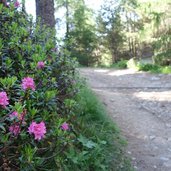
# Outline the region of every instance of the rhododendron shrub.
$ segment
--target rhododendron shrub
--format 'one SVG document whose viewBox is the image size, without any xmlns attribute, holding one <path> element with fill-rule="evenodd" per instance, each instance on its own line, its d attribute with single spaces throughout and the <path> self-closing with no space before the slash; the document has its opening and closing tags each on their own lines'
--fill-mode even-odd
<svg viewBox="0 0 171 171">
<path fill-rule="evenodd" d="M 64 163 L 67 162 L 65 153 L 76 140 L 76 134 L 71 121 L 75 118 L 74 109 L 76 104 L 73 98 L 78 91 L 75 70 L 75 61 L 74 61 L 66 55 L 62 49 L 60 53 L 56 49 L 56 41 L 53 35 L 53 31 L 32 22 L 32 20 L 24 13 L 17 9 L 20 4 L 16 1 L 12 1 L 12 5 L 10 4 L 8 8 L 0 4 L 0 90 L 0 169 L 5 170 L 52 170 L 60 170 L 64 168 Z"/>
</svg>

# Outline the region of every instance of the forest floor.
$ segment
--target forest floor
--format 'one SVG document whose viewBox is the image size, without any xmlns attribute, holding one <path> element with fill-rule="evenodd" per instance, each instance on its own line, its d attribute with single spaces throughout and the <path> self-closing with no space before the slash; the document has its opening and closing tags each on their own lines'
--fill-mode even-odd
<svg viewBox="0 0 171 171">
<path fill-rule="evenodd" d="M 82 68 L 80 71 L 82 75 L 87 79 L 88 83 L 98 96 L 107 108 L 109 114 L 112 119 L 117 123 L 121 130 L 122 134 L 128 141 L 127 153 L 131 156 L 133 165 L 136 171 L 171 171 L 171 75 L 156 74 L 152 74 L 143 72 L 136 72 L 128 69 L 124 70 L 106 69 Z"/>
</svg>

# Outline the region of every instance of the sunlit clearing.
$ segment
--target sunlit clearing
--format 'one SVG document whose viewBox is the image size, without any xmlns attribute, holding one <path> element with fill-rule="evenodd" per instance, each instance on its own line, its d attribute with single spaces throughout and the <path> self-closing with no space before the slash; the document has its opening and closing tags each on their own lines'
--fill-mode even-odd
<svg viewBox="0 0 171 171">
<path fill-rule="evenodd" d="M 169 103 L 171 100 L 171 91 L 165 91 L 161 92 L 161 91 L 159 92 L 138 92 L 134 93 L 134 96 L 140 99 L 152 101 L 166 101 L 166 98 Z"/>
<path fill-rule="evenodd" d="M 135 74 L 135 71 L 130 69 L 126 69 L 128 70 L 121 70 L 113 71 L 108 73 L 109 76 L 120 76 L 130 74 Z"/>
<path fill-rule="evenodd" d="M 95 69 L 94 72 L 104 73 L 109 72 L 109 70 L 103 69 Z"/>
</svg>

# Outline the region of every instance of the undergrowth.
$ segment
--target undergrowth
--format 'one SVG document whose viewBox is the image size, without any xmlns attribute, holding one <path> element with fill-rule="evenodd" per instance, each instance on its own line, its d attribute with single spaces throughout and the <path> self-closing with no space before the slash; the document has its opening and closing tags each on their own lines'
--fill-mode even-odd
<svg viewBox="0 0 171 171">
<path fill-rule="evenodd" d="M 124 60 L 122 60 L 116 63 L 111 65 L 109 68 L 125 69 L 128 68 L 133 69 L 137 71 L 143 71 L 148 72 L 155 73 L 170 74 L 171 72 L 171 66 L 161 66 L 156 64 L 146 63 L 141 62 L 136 60 L 132 58 L 133 59 L 128 60 L 130 61 Z"/>
<path fill-rule="evenodd" d="M 87 145 L 94 146 L 94 149 L 91 149 L 91 153 L 89 158 L 89 162 L 92 163 L 96 160 L 95 162 L 97 167 L 95 168 L 94 166 L 93 171 L 97 170 L 97 171 L 101 170 L 120 171 L 129 171 L 134 170 L 131 168 L 130 161 L 125 157 L 124 152 L 124 148 L 126 144 L 126 142 L 120 137 L 119 130 L 115 123 L 113 123 L 107 114 L 102 104 L 91 90 L 87 88 L 83 88 L 77 97 L 77 100 L 79 104 L 79 108 L 76 110 L 82 111 L 79 118 L 78 126 L 82 135 L 82 137 L 88 137 L 89 144 L 87 141 Z"/>
<path fill-rule="evenodd" d="M 124 69 L 128 68 L 127 67 L 127 62 L 129 61 L 125 60 L 122 60 L 118 61 L 118 62 L 111 65 L 110 67 L 114 68 L 113 67 L 115 68 Z"/>
<path fill-rule="evenodd" d="M 171 72 L 171 66 L 162 66 L 155 64 L 145 63 L 137 62 L 133 62 L 135 63 L 131 65 L 131 63 L 130 65 L 128 61 L 128 68 L 130 68 L 134 69 L 138 71 L 142 71 L 154 73 L 170 74 Z"/>
</svg>

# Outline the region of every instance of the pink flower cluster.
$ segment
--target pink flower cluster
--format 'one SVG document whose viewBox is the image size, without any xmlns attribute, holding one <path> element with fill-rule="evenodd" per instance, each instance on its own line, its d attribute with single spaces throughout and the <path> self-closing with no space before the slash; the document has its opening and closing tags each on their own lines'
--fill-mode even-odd
<svg viewBox="0 0 171 171">
<path fill-rule="evenodd" d="M 15 136 L 18 136 L 20 134 L 21 130 L 21 126 L 24 124 L 26 124 L 25 119 L 26 110 L 24 110 L 20 115 L 17 111 L 13 111 L 9 116 L 10 119 L 17 119 L 9 128 L 9 132 Z M 30 125 L 28 129 L 29 134 L 34 134 L 35 141 L 36 140 L 40 140 L 45 137 L 46 131 L 46 127 L 44 122 L 37 123 L 33 121 Z M 30 89 L 35 90 L 35 84 L 33 78 L 29 77 L 26 77 L 22 79 L 22 83 L 21 85 L 24 90 L 26 90 Z M 5 91 L 1 91 L 3 92 L 0 92 L 0 104 L 2 107 L 6 107 L 9 103 L 9 100 L 6 92 Z M 43 68 L 44 67 L 44 63 L 40 62 L 39 64 L 39 68 Z M 65 130 L 66 128 L 66 126 L 62 126 L 64 127 Z"/>
<path fill-rule="evenodd" d="M 9 131 L 15 136 L 19 136 L 18 135 L 21 131 L 21 124 L 25 124 L 26 122 L 24 120 L 24 116 L 25 118 L 26 111 L 25 111 L 20 114 L 17 114 L 19 113 L 15 111 L 13 112 L 8 116 L 12 119 L 16 118 L 20 121 L 19 122 L 15 123 L 9 127 Z M 44 122 L 43 121 L 39 123 L 37 123 L 33 121 L 30 125 L 28 129 L 29 134 L 34 134 L 35 138 L 35 140 L 42 140 L 40 139 L 44 138 L 46 131 L 46 127 Z"/>
<path fill-rule="evenodd" d="M 24 112 L 20 114 L 16 111 L 12 112 L 9 116 L 11 119 L 15 119 L 16 118 L 20 121 L 22 121 L 22 123 L 26 123 L 24 121 L 25 114 L 27 113 Z"/>
<path fill-rule="evenodd" d="M 14 7 L 16 8 L 20 7 L 20 2 L 19 4 L 18 0 L 16 0 L 14 3 Z"/>
<path fill-rule="evenodd" d="M 9 131 L 16 136 L 20 133 L 21 129 L 20 130 L 20 125 L 18 124 L 14 124 L 9 127 Z"/>
<path fill-rule="evenodd" d="M 17 114 L 19 113 L 16 111 L 12 112 L 9 116 L 12 120 L 13 119 L 17 118 L 19 121 L 14 123 L 14 124 L 9 127 L 9 131 L 16 136 L 20 133 L 21 129 L 21 124 L 26 124 L 25 120 L 24 122 L 26 111 L 25 109 L 21 114 Z"/>
<path fill-rule="evenodd" d="M 66 131 L 69 130 L 69 124 L 65 122 L 61 125 L 61 128 Z"/>
<path fill-rule="evenodd" d="M 18 112 L 14 111 L 15 112 L 12 112 L 9 116 L 11 119 L 18 118 L 18 114 L 19 116 Z"/>
<path fill-rule="evenodd" d="M 28 129 L 29 134 L 34 134 L 35 138 L 35 140 L 42 140 L 40 139 L 44 138 L 46 131 L 46 127 L 44 122 L 43 121 L 37 124 L 37 123 L 33 121 L 30 125 Z"/>
<path fill-rule="evenodd" d="M 8 100 L 7 93 L 3 91 L 1 92 L 0 93 L 0 104 L 2 107 L 6 107 L 9 103 L 9 98 Z"/>
<path fill-rule="evenodd" d="M 45 63 L 43 61 L 39 61 L 37 64 L 37 68 L 39 69 L 43 69 L 45 67 Z"/>
<path fill-rule="evenodd" d="M 35 89 L 35 84 L 33 78 L 29 77 L 24 77 L 26 78 L 22 79 L 22 87 L 24 90 L 31 89 L 34 91 Z"/>
</svg>

